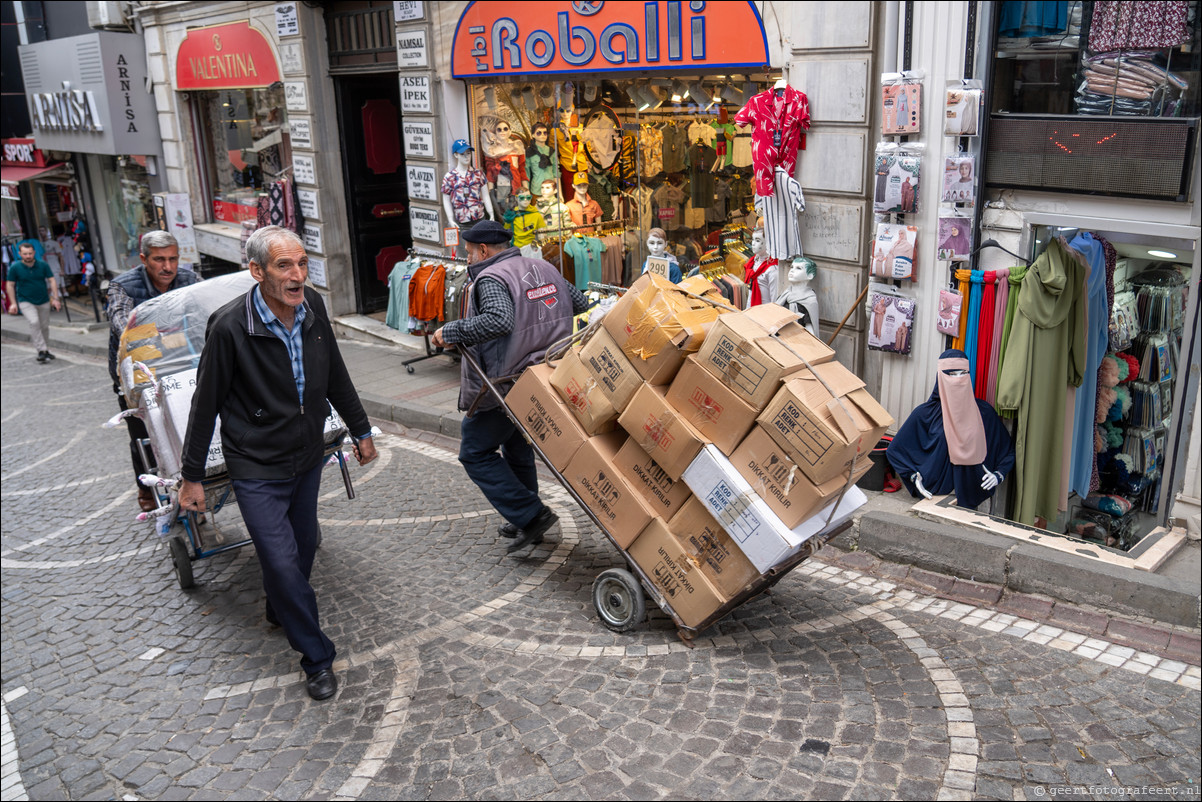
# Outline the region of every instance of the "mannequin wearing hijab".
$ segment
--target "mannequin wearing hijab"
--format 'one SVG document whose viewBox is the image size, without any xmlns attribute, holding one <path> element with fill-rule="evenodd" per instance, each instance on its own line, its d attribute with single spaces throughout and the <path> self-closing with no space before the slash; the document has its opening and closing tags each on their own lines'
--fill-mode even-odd
<svg viewBox="0 0 1202 802">
<path fill-rule="evenodd" d="M 896 434 L 886 453 L 889 462 L 913 497 L 955 492 L 958 506 L 974 509 L 989 497 L 1014 466 L 1014 447 L 1010 436 L 992 406 L 975 398 L 966 354 L 952 348 L 940 356 L 935 387 L 929 400 L 915 409 Z"/>
</svg>

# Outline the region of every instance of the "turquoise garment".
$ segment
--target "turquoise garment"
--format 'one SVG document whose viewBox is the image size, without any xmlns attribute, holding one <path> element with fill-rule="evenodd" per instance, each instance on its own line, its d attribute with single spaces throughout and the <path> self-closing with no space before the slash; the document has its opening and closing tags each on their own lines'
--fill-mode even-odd
<svg viewBox="0 0 1202 802">
<path fill-rule="evenodd" d="M 1085 342 L 1086 348 L 1085 366 L 1081 384 L 1076 391 L 1074 414 L 1073 438 L 1070 455 L 1069 489 L 1084 498 L 1089 494 L 1095 455 L 1094 447 L 1095 415 L 1097 400 L 1097 374 L 1108 347 L 1109 312 L 1106 288 L 1105 250 L 1103 245 L 1088 232 L 1081 232 L 1068 246 L 1082 255 L 1089 268 L 1089 274 L 1085 282 L 1086 304 L 1087 308 Z"/>
<path fill-rule="evenodd" d="M 1004 37 L 1015 37 L 1026 38 L 1059 34 L 1066 32 L 1068 21 L 1068 2 L 1064 0 L 1006 0 L 1002 5 L 999 22 L 999 34 Z"/>
<path fill-rule="evenodd" d="M 554 180 L 558 186 L 558 167 L 556 163 L 550 146 L 533 143 L 527 148 L 526 157 L 526 167 L 530 190 L 535 197 L 539 197 L 543 181 L 548 180 Z"/>
<path fill-rule="evenodd" d="M 601 269 L 601 255 L 606 249 L 605 243 L 594 237 L 572 237 L 563 246 L 564 250 L 573 258 L 575 266 L 575 286 L 582 291 L 587 291 L 589 281 L 600 282 L 602 274 Z"/>
<path fill-rule="evenodd" d="M 964 352 L 969 357 L 971 382 L 975 388 L 975 373 L 977 361 L 977 345 L 979 320 L 981 309 L 983 290 L 984 270 L 973 270 L 971 274 L 971 283 L 968 318 Z"/>
<path fill-rule="evenodd" d="M 409 329 L 408 318 L 408 289 L 410 281 L 414 272 L 421 263 L 417 260 L 399 262 L 395 265 L 388 278 L 389 298 L 385 322 L 387 326 L 399 331 L 405 331 Z"/>
</svg>

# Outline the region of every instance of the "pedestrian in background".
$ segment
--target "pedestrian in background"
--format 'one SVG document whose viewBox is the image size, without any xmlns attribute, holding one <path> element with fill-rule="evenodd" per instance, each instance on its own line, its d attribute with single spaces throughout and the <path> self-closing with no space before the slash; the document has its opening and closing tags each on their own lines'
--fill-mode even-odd
<svg viewBox="0 0 1202 802">
<path fill-rule="evenodd" d="M 58 288 L 53 272 L 47 263 L 37 258 L 33 244 L 22 243 L 19 248 L 20 261 L 9 266 L 6 279 L 6 292 L 10 300 L 9 313 L 15 315 L 19 313 L 25 317 L 30 327 L 31 342 L 37 351 L 37 362 L 42 363 L 55 359 L 48 346 L 50 309 L 58 310 L 61 306 L 58 296 Z"/>
<path fill-rule="evenodd" d="M 118 379 L 117 360 L 121 339 L 131 314 L 141 303 L 175 289 L 196 284 L 202 279 L 192 270 L 179 267 L 179 245 L 173 235 L 164 231 L 150 231 L 140 239 L 140 255 L 141 265 L 110 281 L 107 294 L 110 325 L 108 365 L 114 391 L 118 397 L 120 410 L 125 411 L 128 407 Z M 142 485 L 137 477 L 149 472 L 143 460 L 137 441 L 149 437 L 145 424 L 140 417 L 132 416 L 125 419 L 130 439 L 131 460 L 138 489 L 138 502 L 143 511 L 155 510 L 157 503 L 152 489 Z"/>
<path fill-rule="evenodd" d="M 216 418 L 220 414 L 222 448 L 235 495 L 262 569 L 268 622 L 282 626 L 292 648 L 300 653 L 309 695 L 316 700 L 330 699 L 338 688 L 332 669 L 336 648 L 320 627 L 316 596 L 309 581 L 318 543 L 317 500 L 324 460 L 324 424 L 331 403 L 346 422 L 355 440 L 354 454 L 362 466 L 376 458 L 370 424 L 342 359 L 321 296 L 305 287 L 309 260 L 299 236 L 281 226 L 257 229 L 246 241 L 249 270 L 258 285 L 212 314 L 208 323 L 184 446 L 179 505 L 188 513 L 205 510 L 204 488 L 205 466 Z"/>
</svg>

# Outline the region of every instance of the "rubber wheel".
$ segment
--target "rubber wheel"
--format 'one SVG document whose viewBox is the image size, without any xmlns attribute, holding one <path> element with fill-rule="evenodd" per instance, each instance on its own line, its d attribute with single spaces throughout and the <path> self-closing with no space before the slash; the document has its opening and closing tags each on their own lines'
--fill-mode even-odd
<svg viewBox="0 0 1202 802">
<path fill-rule="evenodd" d="M 598 575 L 593 584 L 593 601 L 599 617 L 605 626 L 616 632 L 626 632 L 641 623 L 646 616 L 645 596 L 641 585 L 631 573 L 623 569 L 609 569 Z"/>
<path fill-rule="evenodd" d="M 411 366 L 407 365 L 406 368 L 408 374 L 413 374 L 415 373 L 415 369 Z"/>
<path fill-rule="evenodd" d="M 191 559 L 187 547 L 181 538 L 173 537 L 168 541 L 177 578 L 182 589 L 188 589 L 193 587 L 195 583 L 192 568 Z"/>
</svg>

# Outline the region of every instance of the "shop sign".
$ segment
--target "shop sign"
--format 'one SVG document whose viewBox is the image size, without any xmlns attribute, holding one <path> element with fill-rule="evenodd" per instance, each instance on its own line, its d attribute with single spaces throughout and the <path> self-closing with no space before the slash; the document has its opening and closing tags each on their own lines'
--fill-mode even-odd
<svg viewBox="0 0 1202 802">
<path fill-rule="evenodd" d="M 316 185 L 316 176 L 315 161 L 314 157 L 305 155 L 294 154 L 292 159 L 293 167 L 293 174 L 297 183 L 303 183 L 311 185 Z"/>
<path fill-rule="evenodd" d="M 302 50 L 300 43 L 293 42 L 280 45 L 279 52 L 282 71 L 287 74 L 296 74 L 304 72 L 304 66 Z"/>
<path fill-rule="evenodd" d="M 397 31 L 397 54 L 399 67 L 424 67 L 428 66 L 426 31 L 422 29 Z"/>
<path fill-rule="evenodd" d="M 325 259 L 310 256 L 308 262 L 308 278 L 313 285 L 321 289 L 328 289 L 328 285 L 326 271 L 326 263 Z"/>
<path fill-rule="evenodd" d="M 35 167 L 42 167 L 46 166 L 43 152 L 37 148 L 34 139 L 26 138 L 11 138 L 3 140 L 2 157 L 1 161 L 4 166 Z"/>
<path fill-rule="evenodd" d="M 411 198 L 436 202 L 439 200 L 438 193 L 439 188 L 434 167 L 423 165 L 407 165 L 406 169 L 408 193 Z"/>
<path fill-rule="evenodd" d="M 431 85 L 431 79 L 429 74 L 421 75 L 407 75 L 401 74 L 400 79 L 401 103 L 403 112 L 432 112 Z"/>
<path fill-rule="evenodd" d="M 275 16 L 276 32 L 278 37 L 298 35 L 300 32 L 297 6 L 296 2 L 280 3 L 275 6 Z"/>
<path fill-rule="evenodd" d="M 766 35 L 755 3 L 744 0 L 736 2 L 661 0 L 610 0 L 606 2 L 536 3 L 514 3 L 509 0 L 478 0 L 469 4 L 457 23 L 452 50 L 452 75 L 456 78 L 502 75 L 518 75 L 660 69 L 761 68 L 769 63 Z"/>
<path fill-rule="evenodd" d="M 438 210 L 430 208 L 411 206 L 409 211 L 411 234 L 413 238 L 435 243 L 441 243 L 441 234 L 440 215 Z"/>
<path fill-rule="evenodd" d="M 190 29 L 180 46 L 176 60 L 176 89 L 181 90 L 206 90 L 217 89 L 262 88 L 280 80 L 280 73 L 272 47 L 266 36 L 247 21 L 243 21 Z"/>
<path fill-rule="evenodd" d="M 313 148 L 311 127 L 312 123 L 311 118 L 299 116 L 290 116 L 288 122 L 292 146 L 309 149 Z"/>
<path fill-rule="evenodd" d="M 285 104 L 288 111 L 308 111 L 307 96 L 307 88 L 304 81 L 286 81 L 284 84 Z"/>
<path fill-rule="evenodd" d="M 19 201 L 19 193 L 16 186 L 5 183 L 0 185 L 0 196 L 4 199 Z"/>
<path fill-rule="evenodd" d="M 405 156 L 436 158 L 434 138 L 434 128 L 433 123 L 425 122 L 403 122 L 402 133 Z"/>
<path fill-rule="evenodd" d="M 319 225 L 304 223 L 302 233 L 302 239 L 307 251 L 315 251 L 319 253 L 324 253 L 322 231 Z"/>
<path fill-rule="evenodd" d="M 394 18 L 396 22 L 399 22 L 424 19 L 424 3 L 420 0 L 394 0 Z"/>
<path fill-rule="evenodd" d="M 63 90 L 55 92 L 36 93 L 29 95 L 31 117 L 35 128 L 45 131 L 64 132 L 100 132 L 104 130 L 94 93 L 90 91 L 72 90 L 68 82 L 64 82 Z"/>
<path fill-rule="evenodd" d="M 234 202 L 219 200 L 213 200 L 213 211 L 214 219 L 236 225 L 240 225 L 244 221 L 257 219 L 257 207 L 244 205 Z"/>
<path fill-rule="evenodd" d="M 298 203 L 302 216 L 309 219 L 320 219 L 319 207 L 317 191 L 297 188 L 297 195 Z"/>
</svg>

